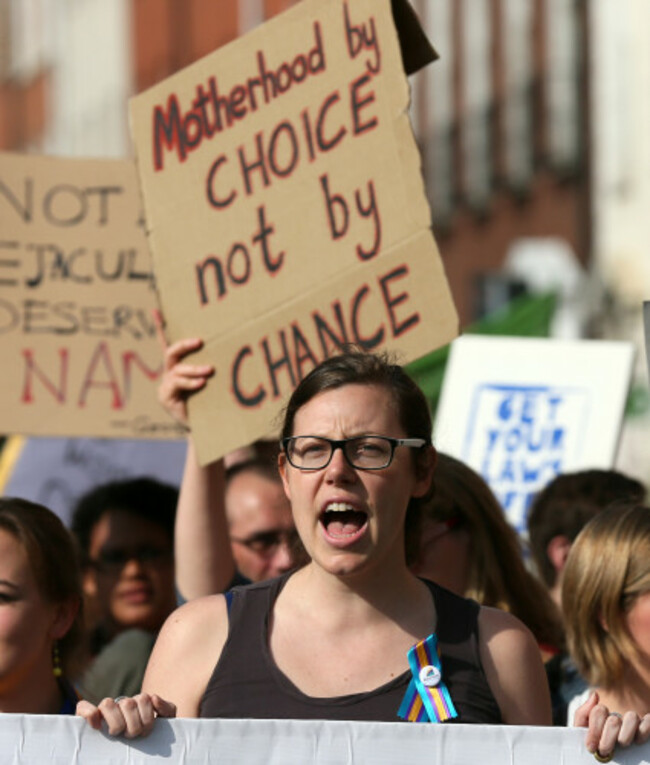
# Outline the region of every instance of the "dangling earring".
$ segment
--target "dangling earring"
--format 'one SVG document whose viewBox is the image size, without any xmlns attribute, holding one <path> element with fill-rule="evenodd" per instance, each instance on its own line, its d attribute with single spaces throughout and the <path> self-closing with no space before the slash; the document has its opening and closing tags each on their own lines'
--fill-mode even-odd
<svg viewBox="0 0 650 765">
<path fill-rule="evenodd" d="M 53 674 L 55 678 L 59 678 L 63 675 L 63 671 L 60 658 L 58 641 L 54 641 L 53 646 L 52 652 L 53 668 Z"/>
</svg>

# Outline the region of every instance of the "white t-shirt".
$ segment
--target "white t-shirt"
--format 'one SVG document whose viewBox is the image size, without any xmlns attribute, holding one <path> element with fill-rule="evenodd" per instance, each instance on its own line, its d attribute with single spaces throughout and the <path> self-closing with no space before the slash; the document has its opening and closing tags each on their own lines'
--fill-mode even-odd
<svg viewBox="0 0 650 765">
<path fill-rule="evenodd" d="M 579 707 L 586 702 L 593 691 L 594 690 L 588 687 L 585 691 L 575 696 L 569 701 L 567 711 L 567 727 L 574 727 L 574 719 L 575 713 Z"/>
</svg>

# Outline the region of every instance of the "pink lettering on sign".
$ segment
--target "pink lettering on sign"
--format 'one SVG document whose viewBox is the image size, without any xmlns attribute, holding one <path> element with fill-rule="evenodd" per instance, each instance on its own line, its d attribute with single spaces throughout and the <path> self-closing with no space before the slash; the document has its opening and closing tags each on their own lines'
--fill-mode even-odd
<svg viewBox="0 0 650 765">
<path fill-rule="evenodd" d="M 374 350 L 387 340 L 402 336 L 420 325 L 420 313 L 409 305 L 410 293 L 398 283 L 409 276 L 409 266 L 405 263 L 379 276 L 375 283 L 361 283 L 347 303 L 337 299 L 330 304 L 328 313 L 313 311 L 309 322 L 296 319 L 274 333 L 242 346 L 235 354 L 230 371 L 230 389 L 235 404 L 246 409 L 258 407 L 269 398 L 275 400 L 287 395 L 310 370 L 348 343 L 353 343 L 368 351 Z M 364 310 L 368 301 L 378 302 L 383 307 L 383 320 L 373 313 L 374 319 L 369 322 Z M 258 377 L 260 365 L 264 372 L 264 380 Z"/>
<path fill-rule="evenodd" d="M 72 352 L 70 348 L 58 348 L 58 360 L 48 368 L 44 368 L 44 362 L 37 360 L 34 349 L 25 348 L 22 352 L 24 363 L 23 383 L 20 398 L 22 404 L 41 404 L 43 399 L 53 400 L 60 405 L 72 404 L 79 409 L 85 407 L 91 397 L 96 401 L 100 399 L 116 410 L 121 410 L 128 406 L 134 386 L 134 368 L 147 379 L 153 382 L 158 380 L 162 371 L 162 364 L 152 369 L 136 351 L 130 350 L 115 354 L 106 342 L 100 342 L 95 347 L 88 362 L 84 360 L 83 374 L 78 389 L 71 389 L 71 380 Z"/>
<path fill-rule="evenodd" d="M 179 162 L 184 162 L 189 154 L 199 148 L 205 139 L 209 139 L 227 129 L 264 104 L 268 104 L 308 78 L 326 70 L 326 63 L 321 26 L 316 20 L 313 24 L 314 46 L 306 52 L 297 54 L 291 61 L 283 61 L 275 68 L 270 67 L 263 51 L 256 52 L 257 72 L 225 93 L 220 92 L 216 76 L 208 78 L 207 88 L 202 84 L 196 85 L 196 94 L 190 108 L 184 112 L 175 93 L 170 93 L 165 106 L 157 105 L 153 110 L 152 119 L 153 145 L 153 166 L 156 171 L 163 171 L 166 153 L 175 153 Z"/>
</svg>

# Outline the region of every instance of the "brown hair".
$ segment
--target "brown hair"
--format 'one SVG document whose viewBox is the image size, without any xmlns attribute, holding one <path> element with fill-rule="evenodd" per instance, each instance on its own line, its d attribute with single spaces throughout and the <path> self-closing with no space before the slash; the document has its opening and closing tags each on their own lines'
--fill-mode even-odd
<svg viewBox="0 0 650 765">
<path fill-rule="evenodd" d="M 619 505 L 609 507 L 591 520 L 577 537 L 570 551 L 564 572 L 562 598 L 569 650 L 580 672 L 591 685 L 612 688 L 620 679 L 625 663 L 635 657 L 637 649 L 626 628 L 625 616 L 639 595 L 650 591 L 650 508 L 639 505 Z"/>
<path fill-rule="evenodd" d="M 350 384 L 382 387 L 389 392 L 395 405 L 399 421 L 407 437 L 424 439 L 425 446 L 413 453 L 415 470 L 424 469 L 426 444 L 431 445 L 432 422 L 428 403 L 423 393 L 414 381 L 409 377 L 401 366 L 397 364 L 386 354 L 377 354 L 347 349 L 340 354 L 327 359 L 309 373 L 296 387 L 285 410 L 282 431 L 282 438 L 292 437 L 295 417 L 299 409 L 320 393 Z M 405 523 L 405 542 L 407 563 L 411 563 L 417 553 L 420 509 L 427 496 L 418 498 L 412 497 L 408 505 Z"/>
<path fill-rule="evenodd" d="M 531 553 L 540 576 L 549 588 L 556 584 L 556 570 L 547 555 L 548 544 L 555 536 L 565 536 L 572 543 L 587 522 L 613 502 L 623 500 L 629 503 L 640 503 L 644 501 L 646 490 L 642 483 L 616 470 L 590 469 L 557 475 L 533 499 L 528 518 L 528 528 Z"/>
<path fill-rule="evenodd" d="M 59 651 L 64 670 L 69 674 L 77 660 L 76 652 L 80 647 L 83 635 L 82 593 L 80 569 L 77 550 L 72 537 L 59 518 L 44 506 L 23 499 L 0 497 L 0 528 L 15 537 L 24 547 L 39 591 L 46 602 L 53 604 L 77 602 L 79 609 L 71 627 L 65 636 L 58 641 Z"/>
<path fill-rule="evenodd" d="M 443 453 L 439 453 L 433 479 L 434 489 L 433 496 L 423 508 L 423 518 L 435 521 L 453 521 L 457 523 L 450 533 L 465 529 L 469 534 L 471 550 L 470 557 L 471 563 L 464 595 L 482 604 L 511 612 L 529 628 L 538 642 L 559 648 L 563 645 L 563 631 L 558 610 L 544 587 L 525 567 L 520 540 L 515 531 L 509 524 L 499 503 L 489 486 L 478 473 L 461 461 Z"/>
<path fill-rule="evenodd" d="M 71 528 L 84 559 L 82 563 L 86 566 L 93 531 L 104 515 L 114 512 L 122 512 L 137 518 L 142 518 L 159 526 L 166 532 L 171 546 L 173 540 L 176 509 L 178 501 L 178 491 L 176 487 L 149 477 L 140 477 L 123 480 L 112 481 L 96 486 L 80 497 L 72 513 Z"/>
</svg>

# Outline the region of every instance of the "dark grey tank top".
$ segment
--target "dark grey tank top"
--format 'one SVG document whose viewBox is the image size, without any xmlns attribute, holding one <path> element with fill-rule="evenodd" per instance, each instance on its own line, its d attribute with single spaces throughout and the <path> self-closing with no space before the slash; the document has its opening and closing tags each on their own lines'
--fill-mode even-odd
<svg viewBox="0 0 650 765">
<path fill-rule="evenodd" d="M 199 714 L 201 718 L 304 719 L 384 721 L 398 721 L 397 712 L 411 679 L 406 654 L 404 658 L 405 673 L 372 691 L 337 697 L 317 698 L 302 693 L 277 667 L 270 652 L 268 636 L 269 618 L 274 602 L 290 575 L 285 575 L 276 579 L 231 590 L 229 594 L 229 634 L 221 655 L 201 700 Z M 454 721 L 461 723 L 498 724 L 502 722 L 500 711 L 487 682 L 480 660 L 478 644 L 478 606 L 476 602 L 459 597 L 429 581 L 424 580 L 432 593 L 437 616 L 437 632 L 443 676 L 459 715 Z"/>
</svg>

